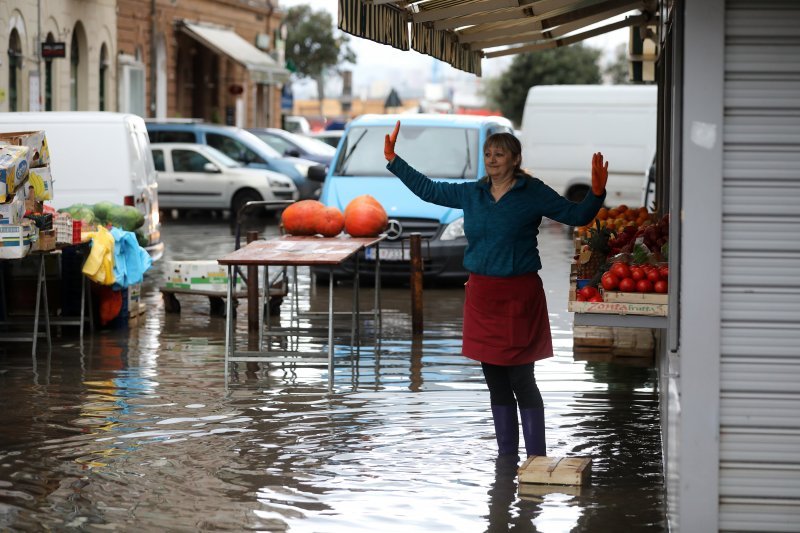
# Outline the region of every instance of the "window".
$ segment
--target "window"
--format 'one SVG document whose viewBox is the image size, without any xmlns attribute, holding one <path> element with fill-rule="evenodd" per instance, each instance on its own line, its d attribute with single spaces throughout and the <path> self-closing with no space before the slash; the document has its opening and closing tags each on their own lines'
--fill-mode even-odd
<svg viewBox="0 0 800 533">
<path fill-rule="evenodd" d="M 255 152 L 249 148 L 240 141 L 231 137 L 224 135 L 210 133 L 206 135 L 208 145 L 219 150 L 229 157 L 244 164 L 249 164 L 253 163 L 262 164 L 266 164 L 266 161 Z"/>
<path fill-rule="evenodd" d="M 53 77 L 52 58 L 46 58 L 45 63 L 44 97 L 45 111 L 53 111 Z M 54 38 L 52 33 L 48 33 L 46 40 L 49 44 L 54 42 Z"/>
<path fill-rule="evenodd" d="M 297 148 L 292 145 L 288 142 L 279 136 L 268 133 L 258 133 L 257 136 L 281 154 L 285 154 L 289 150 L 297 150 Z"/>
<path fill-rule="evenodd" d="M 19 111 L 20 78 L 19 74 L 22 64 L 22 59 L 21 42 L 18 31 L 14 28 L 10 33 L 8 49 L 8 79 L 9 89 L 8 93 L 9 107 L 9 111 Z"/>
<path fill-rule="evenodd" d="M 409 126 L 400 129 L 399 138 L 402 142 L 404 156 L 411 165 L 424 174 L 432 178 L 476 179 L 481 169 L 477 167 L 480 147 L 478 143 L 478 129 L 429 126 Z M 368 176 L 391 176 L 381 152 L 388 126 L 373 127 L 352 127 L 345 139 L 336 167 L 335 175 Z"/>
<path fill-rule="evenodd" d="M 205 165 L 211 162 L 200 153 L 190 150 L 172 150 L 172 156 L 173 170 L 176 172 L 205 172 Z"/>
<path fill-rule="evenodd" d="M 162 150 L 152 150 L 152 154 L 154 162 L 155 170 L 158 171 L 165 171 L 165 165 L 164 154 Z"/>
<path fill-rule="evenodd" d="M 108 68 L 108 57 L 107 48 L 104 42 L 101 48 L 99 67 L 99 111 L 106 111 L 106 80 Z"/>
<path fill-rule="evenodd" d="M 78 110 L 78 76 L 79 74 L 78 69 L 80 62 L 80 54 L 77 31 L 73 30 L 70 51 L 70 108 L 73 112 Z"/>
<path fill-rule="evenodd" d="M 152 131 L 148 133 L 151 143 L 195 143 L 197 142 L 195 133 L 188 131 L 172 131 L 168 130 L 166 131 Z"/>
</svg>

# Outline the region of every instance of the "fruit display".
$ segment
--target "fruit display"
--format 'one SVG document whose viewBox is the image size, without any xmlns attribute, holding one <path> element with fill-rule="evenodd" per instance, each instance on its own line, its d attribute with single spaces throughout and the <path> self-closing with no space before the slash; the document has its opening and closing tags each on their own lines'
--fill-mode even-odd
<svg viewBox="0 0 800 533">
<path fill-rule="evenodd" d="M 640 208 L 632 209 L 621 207 L 601 211 L 593 222 L 593 227 L 586 226 L 575 231 L 581 243 L 575 256 L 573 288 L 570 293 L 570 310 L 576 312 L 595 312 L 602 313 L 666 315 L 669 285 L 669 214 L 659 217 Z"/>
<path fill-rule="evenodd" d="M 288 206 L 281 214 L 281 224 L 285 232 L 291 235 L 300 236 L 311 236 L 317 234 L 316 226 L 318 213 L 325 208 L 324 204 L 316 200 L 302 200 Z"/>
<path fill-rule="evenodd" d="M 98 225 L 106 226 L 109 225 L 121 228 L 126 231 L 134 232 L 143 226 L 145 221 L 144 215 L 135 206 L 119 205 L 107 201 L 103 201 L 92 205 L 84 204 L 74 204 L 70 206 L 59 210 L 59 212 L 69 213 L 73 220 L 80 220 L 86 228 Z"/>
</svg>

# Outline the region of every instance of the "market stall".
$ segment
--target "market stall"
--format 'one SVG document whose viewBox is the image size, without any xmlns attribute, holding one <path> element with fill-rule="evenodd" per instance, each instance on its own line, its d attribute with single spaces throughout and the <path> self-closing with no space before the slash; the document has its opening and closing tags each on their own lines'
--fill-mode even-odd
<svg viewBox="0 0 800 533">
<path fill-rule="evenodd" d="M 603 207 L 591 223 L 574 230 L 575 255 L 571 271 L 568 310 L 574 313 L 574 330 L 575 346 L 596 350 L 601 348 L 632 355 L 653 357 L 655 340 L 659 330 L 666 328 L 669 309 L 669 215 L 661 216 L 644 208 L 633 208 L 621 205 L 608 209 Z"/>
</svg>

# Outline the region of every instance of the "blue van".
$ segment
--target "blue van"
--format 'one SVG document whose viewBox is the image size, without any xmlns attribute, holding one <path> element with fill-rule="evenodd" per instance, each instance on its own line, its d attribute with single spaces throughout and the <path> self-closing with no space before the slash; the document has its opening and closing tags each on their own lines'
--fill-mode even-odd
<svg viewBox="0 0 800 533">
<path fill-rule="evenodd" d="M 466 280 L 468 274 L 462 265 L 466 242 L 463 229 L 463 211 L 428 203 L 418 198 L 396 177 L 387 170 L 383 151 L 385 135 L 391 132 L 398 119 L 402 124 L 397 144 L 397 153 L 416 169 L 433 179 L 454 182 L 479 179 L 484 176 L 483 143 L 488 135 L 500 132 L 514 133 L 512 123 L 504 117 L 430 114 L 406 114 L 402 115 L 362 115 L 348 124 L 324 182 L 320 202 L 343 210 L 354 197 L 369 193 L 385 207 L 390 221 L 386 240 L 380 244 L 381 278 L 407 280 L 409 275 L 409 235 L 417 231 L 423 238 L 423 262 L 425 279 Z M 370 249 L 360 262 L 361 274 L 368 277 L 373 274 L 374 249 Z M 344 270 L 352 272 L 353 265 L 345 265 Z M 318 277 L 325 277 L 320 271 Z"/>
<path fill-rule="evenodd" d="M 162 122 L 148 119 L 146 126 L 151 143 L 192 143 L 208 145 L 220 151 L 232 159 L 248 167 L 261 168 L 284 174 L 293 180 L 301 198 L 317 198 L 319 191 L 319 182 L 325 175 L 325 166 L 309 160 L 292 157 L 285 157 L 253 134 L 241 128 L 200 122 L 189 120 L 170 120 Z M 313 175 L 309 180 L 309 173 Z"/>
</svg>

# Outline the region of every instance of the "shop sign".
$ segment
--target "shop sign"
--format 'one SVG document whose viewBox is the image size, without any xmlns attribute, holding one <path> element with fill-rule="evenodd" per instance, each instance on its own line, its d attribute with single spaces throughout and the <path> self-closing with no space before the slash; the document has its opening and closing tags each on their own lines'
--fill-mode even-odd
<svg viewBox="0 0 800 533">
<path fill-rule="evenodd" d="M 66 47 L 65 42 L 42 42 L 41 45 L 41 54 L 44 59 L 61 58 L 66 58 Z"/>
</svg>

